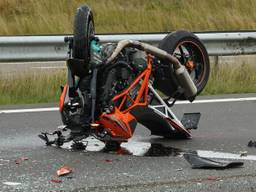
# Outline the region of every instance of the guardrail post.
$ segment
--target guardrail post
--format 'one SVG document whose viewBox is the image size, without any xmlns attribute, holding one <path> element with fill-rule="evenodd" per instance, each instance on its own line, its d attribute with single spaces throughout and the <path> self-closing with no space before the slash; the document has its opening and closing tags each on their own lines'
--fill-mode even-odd
<svg viewBox="0 0 256 192">
<path fill-rule="evenodd" d="M 215 56 L 213 57 L 214 63 L 214 71 L 217 72 L 219 68 L 219 56 Z"/>
</svg>

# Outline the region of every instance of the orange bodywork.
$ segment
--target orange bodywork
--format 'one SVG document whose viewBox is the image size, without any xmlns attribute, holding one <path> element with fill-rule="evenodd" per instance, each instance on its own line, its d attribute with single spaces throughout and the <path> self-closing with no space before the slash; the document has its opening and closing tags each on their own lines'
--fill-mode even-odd
<svg viewBox="0 0 256 192">
<path fill-rule="evenodd" d="M 190 60 L 186 62 L 185 66 L 190 73 L 195 67 L 195 65 L 193 61 L 191 60 Z"/>
<path fill-rule="evenodd" d="M 153 60 L 151 55 L 148 55 L 147 60 L 147 67 L 133 82 L 130 86 L 121 93 L 113 97 L 112 102 L 115 103 L 119 103 L 114 108 L 113 112 L 108 114 L 103 112 L 99 119 L 99 123 L 110 133 L 112 137 L 116 138 L 129 139 L 132 135 L 134 131 L 137 121 L 134 116 L 130 112 L 130 110 L 138 106 L 148 106 L 148 83 L 151 73 Z M 131 94 L 129 93 L 136 91 L 136 94 Z"/>
<path fill-rule="evenodd" d="M 64 87 L 62 92 L 60 96 L 59 103 L 59 111 L 61 112 L 63 110 L 65 98 L 67 93 L 68 86 L 67 83 Z"/>
</svg>

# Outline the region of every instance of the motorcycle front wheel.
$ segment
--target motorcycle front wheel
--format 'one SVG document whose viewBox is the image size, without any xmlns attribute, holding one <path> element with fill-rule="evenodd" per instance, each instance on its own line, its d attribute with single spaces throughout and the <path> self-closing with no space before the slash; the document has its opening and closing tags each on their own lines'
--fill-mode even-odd
<svg viewBox="0 0 256 192">
<path fill-rule="evenodd" d="M 73 49 L 72 54 L 73 58 L 78 59 L 83 61 L 82 63 L 82 67 L 83 73 L 87 73 L 90 68 L 89 64 L 90 62 L 90 42 L 93 37 L 94 37 L 95 33 L 94 25 L 93 14 L 91 10 L 87 5 L 83 5 L 78 8 L 75 16 L 74 23 L 74 32 L 73 45 Z"/>
</svg>

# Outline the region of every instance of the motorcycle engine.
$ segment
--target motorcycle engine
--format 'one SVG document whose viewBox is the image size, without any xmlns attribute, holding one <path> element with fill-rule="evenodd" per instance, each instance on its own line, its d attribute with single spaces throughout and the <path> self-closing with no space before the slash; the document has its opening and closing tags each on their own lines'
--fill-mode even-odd
<svg viewBox="0 0 256 192">
<path fill-rule="evenodd" d="M 115 105 L 117 105 L 120 103 L 114 103 L 111 101 L 113 97 L 120 93 L 130 86 L 136 77 L 146 66 L 146 62 L 141 55 L 138 55 L 137 51 L 131 48 L 125 48 L 122 52 L 114 62 L 101 70 L 97 80 L 98 80 L 98 88 L 97 92 L 99 93 L 97 98 L 99 102 L 98 109 L 99 113 L 106 112 L 108 113 L 112 111 Z M 114 44 L 108 44 L 102 49 L 104 56 L 108 57 L 113 50 L 110 49 L 115 48 Z"/>
<path fill-rule="evenodd" d="M 95 115 L 96 119 L 104 112 L 109 113 L 115 108 L 113 107 L 120 103 L 113 103 L 112 101 L 113 97 L 120 93 L 130 86 L 137 76 L 139 74 L 146 68 L 146 61 L 144 55 L 138 54 L 138 52 L 131 48 L 124 49 L 112 63 L 107 66 L 103 66 L 98 69 L 97 76 L 97 80 L 96 87 L 97 87 Z M 88 74 L 80 79 L 77 88 L 77 92 L 79 96 L 74 101 L 74 103 L 68 103 L 64 106 L 64 110 L 62 112 L 62 119 L 64 123 L 69 127 L 73 134 L 80 134 L 81 130 L 85 131 L 89 130 L 91 119 L 92 99 L 90 91 L 92 77 L 92 73 L 88 73 Z M 109 57 L 112 53 L 116 46 L 116 44 L 106 44 L 101 47 L 100 59 L 104 60 L 104 59 Z M 125 106 L 129 106 L 129 103 L 125 103 L 124 107 Z M 137 90 L 134 90 L 134 93 L 137 93 Z"/>
</svg>

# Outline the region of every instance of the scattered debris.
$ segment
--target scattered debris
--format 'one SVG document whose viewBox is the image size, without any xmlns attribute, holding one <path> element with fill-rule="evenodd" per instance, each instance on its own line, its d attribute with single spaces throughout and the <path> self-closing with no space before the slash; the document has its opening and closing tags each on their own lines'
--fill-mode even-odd
<svg viewBox="0 0 256 192">
<path fill-rule="evenodd" d="M 80 151 L 81 149 L 81 151 L 86 149 L 86 148 L 88 144 L 88 141 L 85 145 L 83 142 L 74 142 L 71 146 L 72 150 L 75 150 Z"/>
<path fill-rule="evenodd" d="M 21 183 L 15 182 L 3 182 L 3 184 L 11 186 L 14 186 L 21 185 Z"/>
<path fill-rule="evenodd" d="M 73 171 L 72 168 L 71 168 L 68 166 L 62 166 L 61 168 L 57 170 L 57 175 L 59 176 L 63 176 L 68 174 L 72 172 Z"/>
<path fill-rule="evenodd" d="M 15 164 L 20 164 L 20 160 L 15 160 Z"/>
<path fill-rule="evenodd" d="M 178 168 L 178 169 L 175 170 L 177 171 L 183 171 L 183 169 L 182 168 Z"/>
<path fill-rule="evenodd" d="M 56 179 L 52 179 L 51 182 L 56 183 L 62 183 L 62 180 Z"/>
<path fill-rule="evenodd" d="M 15 160 L 15 164 L 20 164 L 21 162 L 29 160 L 29 158 L 27 157 L 22 157 L 20 158 Z"/>
<path fill-rule="evenodd" d="M 105 162 L 110 163 L 114 162 L 113 161 L 109 159 L 105 159 Z"/>
<path fill-rule="evenodd" d="M 207 180 L 214 181 L 219 181 L 220 179 L 218 177 L 214 176 L 211 176 L 207 177 Z"/>
<path fill-rule="evenodd" d="M 201 157 L 197 155 L 199 154 L 191 153 L 186 153 L 183 155 L 186 160 L 192 165 L 192 168 L 203 168 L 208 169 L 221 169 L 230 168 L 239 167 L 243 165 L 244 164 L 243 162 L 233 161 L 218 161 L 207 158 Z"/>
<path fill-rule="evenodd" d="M 248 152 L 246 151 L 241 151 L 239 152 L 241 157 L 246 156 L 247 156 Z"/>
<path fill-rule="evenodd" d="M 250 147 L 256 147 L 256 141 L 253 141 L 251 140 L 249 141 L 247 146 Z"/>
</svg>

